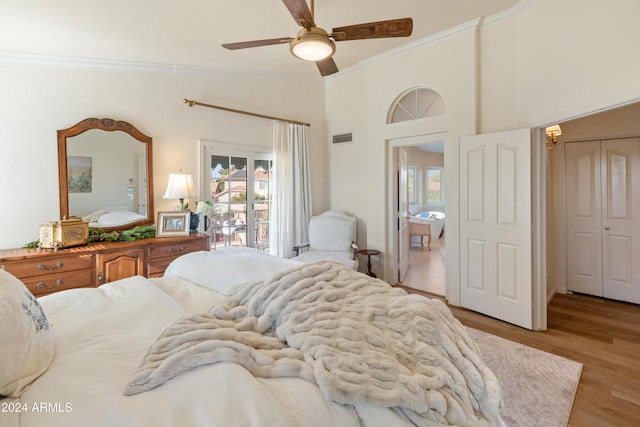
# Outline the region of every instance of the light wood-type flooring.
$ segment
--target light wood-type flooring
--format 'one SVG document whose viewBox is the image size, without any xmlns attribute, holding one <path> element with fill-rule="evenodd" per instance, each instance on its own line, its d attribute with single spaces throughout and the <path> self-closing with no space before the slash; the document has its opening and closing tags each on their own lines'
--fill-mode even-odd
<svg viewBox="0 0 640 427">
<path fill-rule="evenodd" d="M 465 325 L 514 341 L 583 363 L 583 370 L 569 421 L 569 427 L 640 426 L 640 306 L 578 294 L 557 294 L 548 306 L 548 330 L 544 332 L 532 332 L 471 311 L 455 307 L 450 307 L 454 315 Z M 406 287 L 409 292 L 420 292 Z"/>
<path fill-rule="evenodd" d="M 433 239 L 431 245 L 431 251 L 429 251 L 426 242 L 426 237 L 424 240 L 425 247 L 415 246 L 411 247 L 409 253 L 409 266 L 408 271 L 402 283 L 403 286 L 408 287 L 424 292 L 440 296 L 445 296 L 445 278 L 444 249 L 445 239 L 443 237 L 439 239 Z"/>
</svg>

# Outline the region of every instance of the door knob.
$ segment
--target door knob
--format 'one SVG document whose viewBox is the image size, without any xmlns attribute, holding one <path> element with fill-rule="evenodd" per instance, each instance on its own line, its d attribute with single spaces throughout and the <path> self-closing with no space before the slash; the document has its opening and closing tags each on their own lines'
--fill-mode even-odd
<svg viewBox="0 0 640 427">
<path fill-rule="evenodd" d="M 609 226 L 605 226 L 604 229 L 608 231 L 610 228 Z"/>
</svg>

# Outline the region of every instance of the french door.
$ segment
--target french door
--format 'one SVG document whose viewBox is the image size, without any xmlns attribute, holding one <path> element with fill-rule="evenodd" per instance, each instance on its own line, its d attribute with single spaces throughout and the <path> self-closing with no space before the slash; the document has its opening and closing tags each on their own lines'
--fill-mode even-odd
<svg viewBox="0 0 640 427">
<path fill-rule="evenodd" d="M 565 144 L 565 164 L 566 172 L 565 193 L 567 237 L 568 290 L 629 302 L 640 303 L 640 264 L 637 259 L 640 254 L 640 222 L 637 218 L 640 213 L 640 138 L 589 141 Z"/>
<path fill-rule="evenodd" d="M 206 232 L 212 236 L 211 240 L 213 249 L 222 246 L 250 246 L 268 252 L 269 246 L 269 219 L 272 202 L 273 157 L 271 153 L 260 151 L 229 148 L 219 144 L 205 144 L 204 148 L 202 181 L 205 197 L 213 203 L 213 211 L 209 216 L 209 227 Z"/>
</svg>

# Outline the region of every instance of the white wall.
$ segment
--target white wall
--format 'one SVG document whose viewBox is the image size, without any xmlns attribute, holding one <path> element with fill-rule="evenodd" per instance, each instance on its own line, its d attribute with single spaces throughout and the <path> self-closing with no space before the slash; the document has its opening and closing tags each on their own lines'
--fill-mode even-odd
<svg viewBox="0 0 640 427">
<path fill-rule="evenodd" d="M 391 208 L 387 202 L 393 189 L 389 150 L 390 145 L 401 143 L 403 139 L 417 135 L 427 135 L 450 131 L 445 140 L 445 163 L 457 163 L 457 137 L 475 132 L 476 104 L 475 54 L 476 38 L 473 22 L 466 31 L 428 43 L 338 75 L 327 80 L 327 117 L 328 133 L 333 134 L 350 124 L 354 130 L 354 142 L 348 151 L 340 147 L 333 147 L 330 151 L 331 181 L 331 208 L 351 211 L 360 219 L 358 245 L 382 250 L 383 255 L 371 260 L 379 276 L 391 282 L 395 276 L 390 264 L 390 254 L 396 251 L 395 242 L 389 241 Z M 416 86 L 428 87 L 439 93 L 446 102 L 447 117 L 434 117 L 386 125 L 388 111 L 394 100 L 406 90 Z M 457 177 L 447 175 L 448 212 L 450 206 L 457 206 Z M 457 271 L 446 272 L 448 276 L 457 277 Z M 456 240 L 455 228 L 449 237 Z M 452 220 L 457 221 L 457 209 Z M 453 165 L 445 164 L 445 171 Z"/>
<path fill-rule="evenodd" d="M 366 241 L 358 243 L 382 250 L 387 258 L 395 245 L 386 238 L 392 210 L 388 206 L 390 188 L 384 182 L 390 179 L 385 147 L 388 140 L 402 136 L 391 126 L 385 126 L 386 112 L 395 97 L 408 88 L 418 86 L 430 88 L 441 94 L 447 108 L 446 129 L 436 129 L 423 121 L 415 124 L 412 135 L 427 134 L 438 130 L 448 132 L 445 148 L 445 170 L 447 186 L 447 297 L 452 304 L 458 303 L 458 242 L 459 238 L 458 215 L 458 141 L 460 136 L 526 127 L 538 127 L 617 104 L 640 98 L 640 27 L 636 24 L 640 11 L 640 2 L 633 0 L 615 0 L 610 2 L 575 0 L 523 0 L 506 14 L 486 19 L 477 34 L 473 27 L 461 27 L 458 35 L 454 31 L 397 53 L 379 58 L 351 71 L 338 74 L 328 79 L 326 96 L 328 134 L 336 133 L 348 124 L 362 135 L 350 150 L 330 150 L 331 183 L 351 182 L 349 186 L 332 185 L 331 206 L 354 212 L 365 226 Z M 388 258 L 379 266 L 385 270 L 381 276 L 393 282 Z"/>
<path fill-rule="evenodd" d="M 314 210 L 318 212 L 328 209 L 327 146 L 324 119 L 324 81 L 320 79 L 273 75 L 208 73 L 204 74 L 175 74 L 154 70 L 79 68 L 70 63 L 29 65 L 12 62 L 0 56 L 0 195 L 5 204 L 0 211 L 0 248 L 19 247 L 38 238 L 39 224 L 59 218 L 57 154 L 56 130 L 69 127 L 88 117 L 109 118 L 128 121 L 153 139 L 155 211 L 172 209 L 174 202 L 161 199 L 170 173 L 180 170 L 197 172 L 197 141 L 201 139 L 254 146 L 271 146 L 272 121 L 200 107 L 187 107 L 182 98 L 270 115 L 310 122 L 310 143 Z"/>
</svg>

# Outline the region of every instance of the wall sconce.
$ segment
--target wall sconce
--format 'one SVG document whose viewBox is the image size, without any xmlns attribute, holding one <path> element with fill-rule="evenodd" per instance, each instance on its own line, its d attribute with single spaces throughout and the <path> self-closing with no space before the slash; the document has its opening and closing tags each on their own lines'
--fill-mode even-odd
<svg viewBox="0 0 640 427">
<path fill-rule="evenodd" d="M 163 197 L 165 199 L 179 199 L 179 211 L 185 211 L 184 198 L 196 197 L 196 193 L 194 183 L 191 174 L 178 173 L 176 174 L 170 174 L 169 179 L 165 193 Z"/>
<path fill-rule="evenodd" d="M 557 137 L 562 134 L 560 126 L 556 124 L 546 128 L 545 130 L 547 137 L 545 142 L 547 150 L 552 150 L 555 146 L 557 142 Z"/>
</svg>

